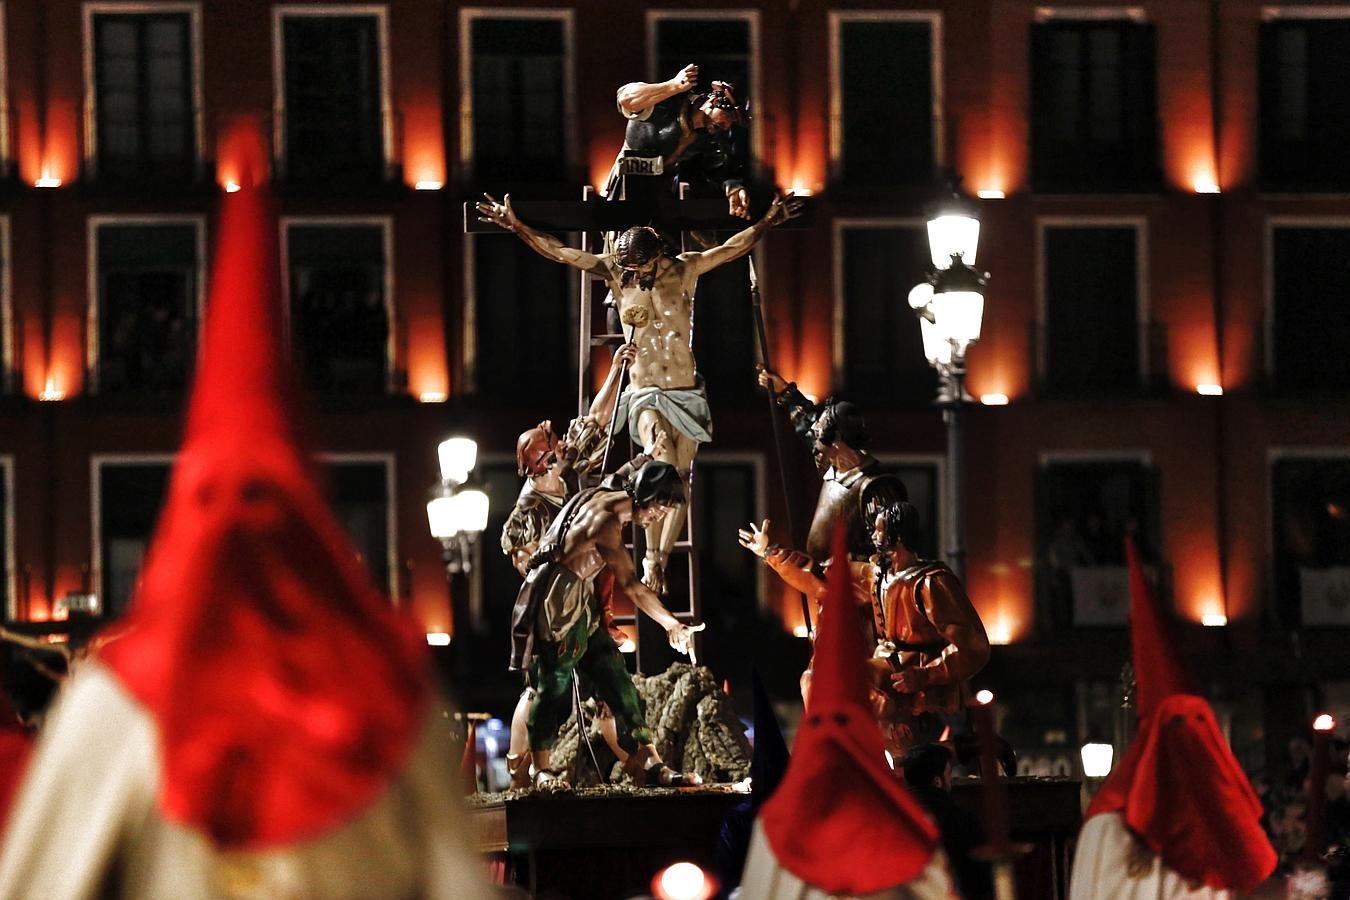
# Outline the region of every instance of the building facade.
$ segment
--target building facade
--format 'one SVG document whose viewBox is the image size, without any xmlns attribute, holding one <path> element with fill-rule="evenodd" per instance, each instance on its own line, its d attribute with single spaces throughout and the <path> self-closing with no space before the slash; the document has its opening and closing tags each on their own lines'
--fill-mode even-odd
<svg viewBox="0 0 1350 900">
<path fill-rule="evenodd" d="M 241 124 L 263 125 L 281 214 L 281 259 L 290 347 L 316 400 L 311 432 L 335 505 L 378 581 L 436 632 L 472 633 L 497 645 L 516 583 L 494 535 L 514 496 L 513 435 L 542 418 L 565 419 L 603 372 L 605 351 L 578 359 L 578 278 L 504 235 L 465 234 L 463 204 L 483 194 L 568 200 L 603 182 L 623 136 L 612 93 L 624 81 L 665 79 L 691 60 L 750 100 L 753 183 L 813 194 L 811 227 L 774 232 L 756 252 L 773 366 L 813 396 L 850 396 L 866 410 L 874 452 L 903 475 L 934 535 L 941 534 L 944 437 L 907 292 L 928 265 L 922 212 L 946 172 L 985 199 L 978 267 L 992 271 L 982 339 L 971 353 L 967 508 L 970 592 L 999 647 L 985 679 L 1006 688 L 1009 732 L 1034 767 L 1072 767 L 1076 743 L 1116 729 L 1117 674 L 1126 652 L 1122 537 L 1131 533 L 1188 631 L 1242 756 L 1269 765 L 1315 699 L 1344 702 L 1337 647 L 1350 620 L 1349 310 L 1338 271 L 1350 263 L 1350 175 L 1340 163 L 1350 95 L 1336 68 L 1350 44 L 1350 10 L 1332 5 L 1185 0 L 1105 7 L 1029 2 L 660 4 L 391 2 L 3 0 L 0 7 L 0 299 L 3 597 L 10 622 L 51 619 L 69 592 L 95 593 L 113 615 L 129 600 L 178 438 L 222 193 L 242 179 Z M 714 405 L 716 437 L 700 458 L 695 503 L 708 659 L 743 677 L 746 646 L 804 661 L 800 606 L 735 545 L 734 528 L 754 518 L 805 519 L 816 489 L 803 447 L 784 447 L 790 502 L 783 499 L 763 395 L 754 388 L 755 330 L 743 262 L 703 279 L 695 347 Z M 422 511 L 438 440 L 455 430 L 478 438 L 494 514 L 471 589 L 454 605 Z"/>
</svg>

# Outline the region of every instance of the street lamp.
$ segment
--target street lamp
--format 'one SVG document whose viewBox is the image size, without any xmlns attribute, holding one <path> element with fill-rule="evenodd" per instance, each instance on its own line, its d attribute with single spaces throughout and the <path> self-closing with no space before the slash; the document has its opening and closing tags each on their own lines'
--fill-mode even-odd
<svg viewBox="0 0 1350 900">
<path fill-rule="evenodd" d="M 947 430 L 947 562 L 959 579 L 965 580 L 965 557 L 961 409 L 973 400 L 965 391 L 965 357 L 969 347 L 979 339 L 982 326 L 985 288 L 990 276 L 974 269 L 980 229 L 979 205 L 953 188 L 950 194 L 931 207 L 928 216 L 928 236 L 933 267 L 926 279 L 909 292 L 908 303 L 918 313 L 925 357 L 940 377 L 936 405 L 942 410 Z"/>
<path fill-rule="evenodd" d="M 489 506 L 488 497 L 483 491 L 468 484 L 476 459 L 477 445 L 470 438 L 457 437 L 441 442 L 438 448 L 441 479 L 433 488 L 426 508 L 431 535 L 441 542 L 448 575 L 471 572 L 473 550 L 479 536 L 486 528 Z"/>
</svg>

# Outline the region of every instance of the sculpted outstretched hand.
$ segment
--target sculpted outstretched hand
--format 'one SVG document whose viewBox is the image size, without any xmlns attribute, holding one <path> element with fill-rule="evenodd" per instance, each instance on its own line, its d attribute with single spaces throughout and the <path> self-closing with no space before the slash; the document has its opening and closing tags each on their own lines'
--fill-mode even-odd
<svg viewBox="0 0 1350 900">
<path fill-rule="evenodd" d="M 688 656 L 693 635 L 705 629 L 707 623 L 700 623 L 696 625 L 686 625 L 677 623 L 666 630 L 670 647 L 680 653 Z"/>
<path fill-rule="evenodd" d="M 768 532 L 770 521 L 766 518 L 758 528 L 753 522 L 749 523 L 748 529 L 738 529 L 738 540 L 741 546 L 763 559 L 766 556 L 770 542 Z"/>
<path fill-rule="evenodd" d="M 479 214 L 480 221 L 495 224 L 509 231 L 514 231 L 521 223 L 514 213 L 509 194 L 504 195 L 503 201 L 498 201 L 490 195 L 485 192 L 484 200 L 477 203 L 476 208 Z"/>
<path fill-rule="evenodd" d="M 764 224 L 770 228 L 784 223 L 799 215 L 804 204 L 803 200 L 790 193 L 783 195 L 777 195 L 763 217 Z"/>
</svg>

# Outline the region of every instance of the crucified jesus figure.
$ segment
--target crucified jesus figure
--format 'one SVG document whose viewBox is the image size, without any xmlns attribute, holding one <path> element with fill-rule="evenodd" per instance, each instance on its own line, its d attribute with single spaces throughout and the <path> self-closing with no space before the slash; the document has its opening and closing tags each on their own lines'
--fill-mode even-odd
<svg viewBox="0 0 1350 900">
<path fill-rule="evenodd" d="M 621 395 L 616 413 L 650 456 L 675 466 L 687 486 L 691 465 L 699 444 L 711 440 L 711 418 L 704 387 L 692 353 L 693 301 L 698 276 L 748 253 L 765 231 L 798 215 L 802 203 L 790 194 L 776 198 L 759 221 L 711 249 L 671 255 L 654 228 L 631 227 L 617 237 L 613 253 L 598 255 L 565 246 L 558 239 L 530 228 L 515 217 L 508 194 L 500 203 L 488 195 L 476 206 L 482 220 L 512 231 L 543 257 L 595 274 L 605 280 L 616 302 L 620 318 L 638 352 L 631 366 L 629 387 Z M 643 561 L 643 583 L 658 593 L 665 593 L 665 564 L 683 528 L 686 508 L 683 504 L 670 515 L 646 528 L 646 555 Z"/>
</svg>

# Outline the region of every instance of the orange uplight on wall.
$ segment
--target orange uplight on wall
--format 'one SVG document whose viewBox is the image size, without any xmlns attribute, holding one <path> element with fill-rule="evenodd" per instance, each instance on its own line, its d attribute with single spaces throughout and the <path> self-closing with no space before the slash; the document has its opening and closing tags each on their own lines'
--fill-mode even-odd
<svg viewBox="0 0 1350 900">
<path fill-rule="evenodd" d="M 986 200 L 1001 200 L 1007 198 L 1005 193 L 1002 189 L 989 188 L 977 189 L 977 197 Z"/>
<path fill-rule="evenodd" d="M 221 128 L 217 142 L 216 165 L 216 175 L 220 188 L 228 193 L 237 192 L 246 181 L 256 184 L 266 180 L 270 171 L 271 155 L 267 129 L 259 116 L 241 114 L 233 118 Z"/>
<path fill-rule="evenodd" d="M 1220 194 L 1221 190 L 1210 168 L 1203 168 L 1192 175 L 1191 182 L 1194 192 L 1200 194 Z"/>
<path fill-rule="evenodd" d="M 62 179 L 52 174 L 51 169 L 45 168 L 42 173 L 34 182 L 34 187 L 47 189 L 54 188 L 58 188 L 62 186 Z"/>
<path fill-rule="evenodd" d="M 41 401 L 50 402 L 65 400 L 66 392 L 60 387 L 54 377 L 48 377 L 45 384 L 44 388 L 37 398 Z"/>
</svg>

